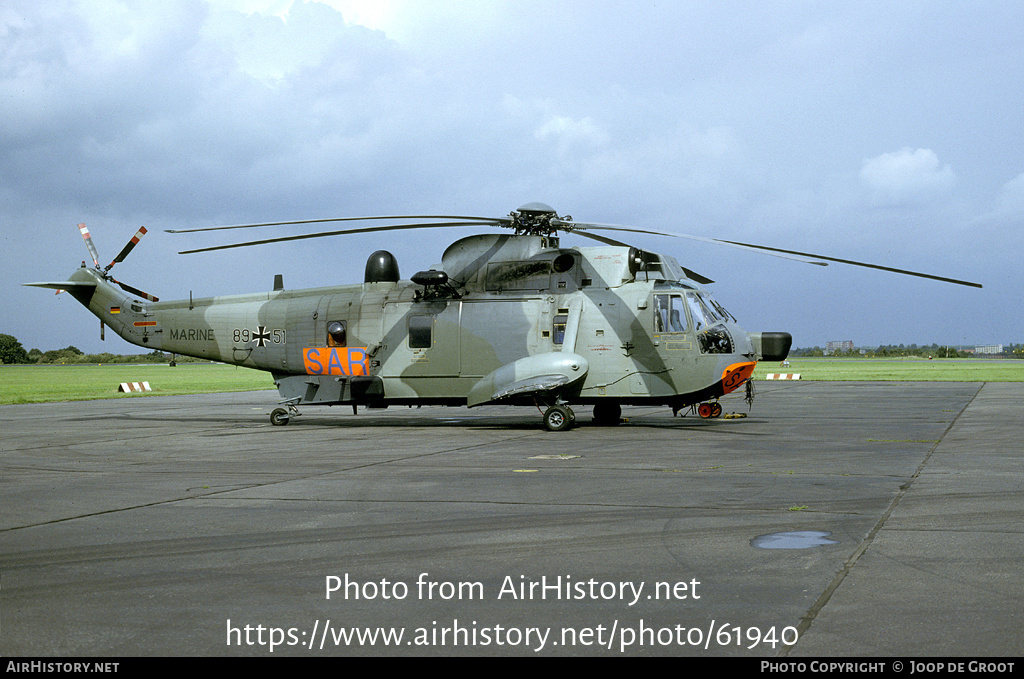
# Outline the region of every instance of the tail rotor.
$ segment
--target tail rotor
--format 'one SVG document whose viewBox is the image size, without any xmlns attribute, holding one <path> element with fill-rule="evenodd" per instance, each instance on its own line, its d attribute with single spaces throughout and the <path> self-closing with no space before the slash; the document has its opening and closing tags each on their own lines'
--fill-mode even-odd
<svg viewBox="0 0 1024 679">
<path fill-rule="evenodd" d="M 143 225 L 134 235 L 110 264 L 103 268 L 100 272 L 104 279 L 109 280 L 128 292 L 153 302 L 159 301 L 157 297 L 127 284 L 121 282 L 111 276 L 109 272 L 116 264 L 123 261 L 139 242 L 143 236 L 147 233 L 147 229 Z M 78 226 L 96 269 L 100 270 L 99 255 L 88 229 L 84 223 L 80 223 Z"/>
</svg>

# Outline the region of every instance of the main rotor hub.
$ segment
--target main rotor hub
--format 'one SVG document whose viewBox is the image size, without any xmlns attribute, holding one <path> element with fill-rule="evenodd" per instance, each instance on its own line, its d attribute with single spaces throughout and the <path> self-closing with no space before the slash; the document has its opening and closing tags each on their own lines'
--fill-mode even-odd
<svg viewBox="0 0 1024 679">
<path fill-rule="evenodd" d="M 511 226 L 515 229 L 516 235 L 532 235 L 550 237 L 555 236 L 559 228 L 554 222 L 570 221 L 572 217 L 559 218 L 554 209 L 546 204 L 538 202 L 532 202 L 521 206 L 518 210 L 508 213 L 512 220 Z M 560 225 L 562 229 L 566 230 L 564 225 Z"/>
</svg>

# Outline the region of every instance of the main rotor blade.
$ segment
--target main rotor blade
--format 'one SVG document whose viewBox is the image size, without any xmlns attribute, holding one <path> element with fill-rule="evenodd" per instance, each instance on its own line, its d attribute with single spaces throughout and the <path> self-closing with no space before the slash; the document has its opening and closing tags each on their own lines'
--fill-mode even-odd
<svg viewBox="0 0 1024 679">
<path fill-rule="evenodd" d="M 636 233 L 641 233 L 674 237 L 680 235 L 672 233 L 650 229 L 611 224 L 589 223 L 566 221 L 553 219 L 551 224 L 567 232 L 574 233 L 589 229 L 593 229 L 609 231 L 622 231 Z"/>
<path fill-rule="evenodd" d="M 579 230 L 571 232 L 577 235 L 592 239 L 605 244 L 620 247 L 633 247 L 628 244 L 613 239 Z M 688 278 L 702 285 L 714 284 L 713 280 L 694 271 L 685 267 L 681 267 Z"/>
<path fill-rule="evenodd" d="M 99 268 L 98 252 L 92 240 L 90 232 L 84 223 L 80 223 L 78 226 L 87 247 L 96 267 Z"/>
<path fill-rule="evenodd" d="M 403 219 L 453 219 L 479 222 L 485 224 L 510 223 L 511 219 L 468 216 L 440 215 L 394 215 L 390 216 L 372 216 L 299 220 L 247 224 L 207 227 L 188 229 L 169 229 L 164 231 L 171 233 L 187 233 L 273 226 L 309 224 L 352 221 L 386 220 Z"/>
<path fill-rule="evenodd" d="M 612 224 L 565 222 L 559 220 L 557 223 L 570 227 L 567 231 L 584 235 L 581 229 L 596 229 L 614 231 L 621 231 L 659 235 L 663 236 L 684 238 L 697 241 L 716 244 L 724 244 L 734 247 L 761 252 L 763 249 L 748 245 L 693 235 L 638 228 Z M 790 256 L 780 253 L 785 251 L 778 253 L 768 253 L 774 256 L 820 266 L 828 266 L 825 262 L 814 261 L 803 257 Z"/>
<path fill-rule="evenodd" d="M 785 253 L 807 257 L 811 257 L 841 263 L 891 272 L 972 287 L 982 288 L 982 284 L 956 279 L 896 268 L 856 261 L 814 254 L 731 241 L 714 239 L 717 242 L 776 253 Z"/>
<path fill-rule="evenodd" d="M 688 278 L 702 285 L 706 285 L 713 284 L 715 281 L 685 267 L 681 267 Z"/>
<path fill-rule="evenodd" d="M 107 272 L 116 264 L 124 260 L 129 253 L 131 252 L 141 239 L 148 231 L 143 225 L 129 241 L 122 250 L 106 268 Z"/>
<path fill-rule="evenodd" d="M 627 247 L 633 247 L 628 244 L 614 239 L 580 230 L 576 231 L 572 231 L 573 234 L 594 240 L 610 246 Z"/>
<path fill-rule="evenodd" d="M 394 230 L 401 230 L 426 228 L 474 226 L 480 226 L 486 223 L 465 221 L 466 222 L 435 222 L 367 227 L 309 234 L 305 234 L 246 242 L 181 251 L 178 254 L 189 254 L 258 245 L 307 239 L 349 234 Z M 493 225 L 504 226 L 497 220 L 492 220 Z"/>
</svg>

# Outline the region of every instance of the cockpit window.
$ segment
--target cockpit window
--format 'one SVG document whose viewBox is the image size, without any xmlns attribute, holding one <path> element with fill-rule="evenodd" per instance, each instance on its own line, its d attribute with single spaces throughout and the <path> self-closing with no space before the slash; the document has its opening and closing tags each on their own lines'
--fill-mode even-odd
<svg viewBox="0 0 1024 679">
<path fill-rule="evenodd" d="M 685 332 L 687 328 L 687 322 L 682 297 L 678 295 L 666 295 L 660 294 L 655 296 L 655 332 Z"/>
<path fill-rule="evenodd" d="M 719 303 L 713 299 L 708 300 L 719 313 L 719 316 L 724 320 L 728 320 L 731 318 L 733 322 L 737 322 L 736 318 L 727 310 Z"/>
<path fill-rule="evenodd" d="M 696 332 L 700 332 L 707 328 L 712 323 L 706 316 L 704 312 L 704 307 L 696 296 L 692 295 L 687 295 L 687 301 L 689 305 L 691 314 Z"/>
<path fill-rule="evenodd" d="M 698 299 L 705 313 L 705 316 L 714 322 L 724 320 L 702 296 L 698 295 Z"/>
<path fill-rule="evenodd" d="M 721 315 L 698 294 L 694 293 L 687 293 L 687 300 L 696 331 L 700 332 L 708 327 L 727 319 L 724 314 Z"/>
</svg>

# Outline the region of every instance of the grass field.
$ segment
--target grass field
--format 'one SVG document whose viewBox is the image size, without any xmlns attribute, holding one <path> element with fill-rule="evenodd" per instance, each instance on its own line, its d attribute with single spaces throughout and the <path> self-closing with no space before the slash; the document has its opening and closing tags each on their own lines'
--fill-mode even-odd
<svg viewBox="0 0 1024 679">
<path fill-rule="evenodd" d="M 219 364 L 186 364 L 171 367 L 163 364 L 130 365 L 0 366 L 0 404 L 11 404 L 108 398 L 138 398 L 146 395 L 117 393 L 119 383 L 149 381 L 153 395 L 191 394 L 274 389 L 269 373 Z M 802 380 L 829 381 L 950 381 L 965 382 L 1024 382 L 1024 360 L 946 359 L 863 359 L 793 358 L 787 368 L 775 363 L 759 363 L 754 375 L 754 380 L 763 381 L 767 373 L 800 373 Z"/>
<path fill-rule="evenodd" d="M 194 364 L 184 363 L 173 367 L 163 364 L 62 365 L 3 366 L 0 370 L 0 404 L 85 400 L 104 398 L 135 398 L 143 395 L 117 393 L 119 383 L 149 381 L 153 395 L 190 394 L 274 389 L 270 373 L 220 364 Z"/>
<path fill-rule="evenodd" d="M 854 358 L 791 358 L 789 367 L 781 367 L 779 363 L 759 363 L 754 374 L 755 380 L 764 380 L 767 373 L 799 373 L 802 380 L 827 381 L 943 381 L 966 382 L 1024 382 L 1024 360 L 954 359 L 929 359 L 913 357 L 886 359 Z"/>
</svg>

